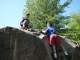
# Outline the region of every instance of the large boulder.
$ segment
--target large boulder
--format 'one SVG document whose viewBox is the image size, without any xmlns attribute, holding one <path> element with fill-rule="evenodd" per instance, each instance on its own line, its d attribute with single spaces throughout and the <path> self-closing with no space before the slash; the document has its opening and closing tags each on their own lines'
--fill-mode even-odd
<svg viewBox="0 0 80 60">
<path fill-rule="evenodd" d="M 80 60 L 80 45 L 78 46 L 76 46 L 73 52 L 72 56 L 72 60 Z"/>
<path fill-rule="evenodd" d="M 0 29 L 0 60 L 52 60 L 48 53 L 44 43 L 43 41 L 35 36 L 32 35 L 28 33 L 26 33 L 18 29 L 16 29 L 11 27 L 8 27 Z"/>
<path fill-rule="evenodd" d="M 63 44 L 65 48 L 69 54 L 69 58 L 68 56 L 69 60 L 80 60 L 80 45 L 78 45 L 74 43 L 69 39 L 61 37 L 63 38 Z"/>
</svg>

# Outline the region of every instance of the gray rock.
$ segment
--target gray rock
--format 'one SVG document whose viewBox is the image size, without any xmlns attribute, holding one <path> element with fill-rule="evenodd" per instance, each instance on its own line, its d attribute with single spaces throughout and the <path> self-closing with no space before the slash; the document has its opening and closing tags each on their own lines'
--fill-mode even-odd
<svg viewBox="0 0 80 60">
<path fill-rule="evenodd" d="M 52 60 L 48 53 L 44 43 L 43 41 L 35 36 L 32 35 L 28 33 L 26 33 L 20 30 L 10 27 L 5 27 L 7 28 L 0 29 L 0 60 Z"/>
</svg>

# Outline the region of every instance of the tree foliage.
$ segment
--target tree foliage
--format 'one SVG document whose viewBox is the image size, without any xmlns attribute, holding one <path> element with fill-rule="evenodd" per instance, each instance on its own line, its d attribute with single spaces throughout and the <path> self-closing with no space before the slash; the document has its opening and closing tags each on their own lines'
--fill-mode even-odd
<svg viewBox="0 0 80 60">
<path fill-rule="evenodd" d="M 61 4 L 60 1 L 62 0 L 27 0 L 26 3 L 27 1 L 25 8 L 25 15 L 28 13 L 26 12 L 30 13 L 30 17 L 31 23 L 32 23 L 34 28 L 40 28 L 40 29 L 46 26 L 46 22 L 49 20 L 55 21 L 55 20 L 57 21 L 53 23 L 57 24 L 55 25 L 59 24 L 60 20 L 59 22 L 60 19 L 58 19 L 58 16 L 60 16 L 60 13 L 63 13 L 65 8 L 66 7 L 70 4 L 72 0 L 65 0 L 67 1 L 63 3 L 65 4 Z"/>
<path fill-rule="evenodd" d="M 72 29 L 80 31 L 80 15 L 78 14 L 73 14 L 71 20 L 68 25 L 70 29 Z"/>
<path fill-rule="evenodd" d="M 66 33 L 60 33 L 62 34 L 73 41 L 75 43 L 80 43 L 80 14 L 75 14 L 75 13 L 71 15 L 71 19 L 69 21 L 67 25 L 68 25 L 68 31 L 67 29 Z"/>
</svg>

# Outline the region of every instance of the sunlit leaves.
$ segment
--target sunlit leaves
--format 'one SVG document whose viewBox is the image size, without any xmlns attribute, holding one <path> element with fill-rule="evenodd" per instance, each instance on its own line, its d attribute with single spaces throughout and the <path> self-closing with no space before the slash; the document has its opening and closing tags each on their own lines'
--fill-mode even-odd
<svg viewBox="0 0 80 60">
<path fill-rule="evenodd" d="M 74 14 L 73 16 L 72 14 L 72 18 L 71 21 L 68 25 L 70 29 L 73 29 L 80 30 L 80 15 L 78 15 Z"/>
<path fill-rule="evenodd" d="M 25 14 L 28 12 L 30 13 L 30 20 L 31 20 L 31 22 L 34 22 L 35 21 L 35 23 L 38 23 L 38 24 L 36 28 L 39 28 L 40 27 L 42 28 L 41 26 L 45 27 L 46 26 L 46 23 L 48 20 L 53 19 L 53 21 L 59 19 L 57 17 L 55 19 L 53 19 L 55 16 L 59 16 L 59 14 L 64 12 L 65 7 L 67 7 L 71 3 L 71 0 L 66 0 L 66 2 L 64 2 L 64 4 L 61 5 L 60 2 L 61 0 L 27 0 L 26 7 L 25 8 L 27 8 L 27 9 L 26 11 Z M 35 25 L 34 23 L 31 24 Z M 40 24 L 40 25 L 39 25 Z M 34 26 L 33 27 L 34 27 Z"/>
</svg>

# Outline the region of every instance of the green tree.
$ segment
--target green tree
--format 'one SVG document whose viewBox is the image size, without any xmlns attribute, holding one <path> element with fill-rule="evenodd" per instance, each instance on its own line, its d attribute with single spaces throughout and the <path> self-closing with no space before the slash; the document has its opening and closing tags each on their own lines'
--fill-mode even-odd
<svg viewBox="0 0 80 60">
<path fill-rule="evenodd" d="M 80 31 L 80 15 L 78 14 L 73 14 L 71 18 L 71 20 L 68 25 L 70 29 L 76 30 Z"/>
<path fill-rule="evenodd" d="M 70 18 L 68 25 L 67 23 L 68 27 L 68 32 L 67 30 L 66 34 L 63 34 L 68 38 L 70 38 L 73 42 L 78 43 L 80 43 L 80 14 L 75 14 L 75 13 L 71 15 L 71 20 Z"/>
<path fill-rule="evenodd" d="M 46 22 L 49 20 L 50 20 L 54 21 L 54 23 L 57 25 L 55 26 L 59 26 L 60 19 L 57 18 L 60 16 L 60 13 L 63 13 L 65 8 L 66 7 L 70 4 L 72 0 L 65 0 L 67 1 L 63 3 L 65 4 L 61 4 L 60 1 L 62 0 L 27 0 L 27 2 L 25 8 L 25 15 L 26 15 L 28 11 L 30 14 L 30 20 L 34 28 L 40 28 L 40 29 L 45 27 L 46 26 Z M 55 20 L 56 20 L 57 21 L 55 21 Z"/>
</svg>

